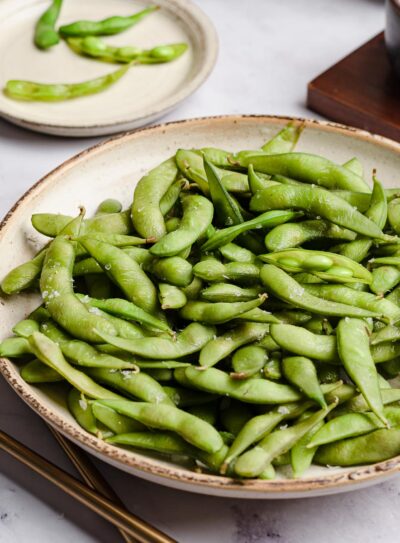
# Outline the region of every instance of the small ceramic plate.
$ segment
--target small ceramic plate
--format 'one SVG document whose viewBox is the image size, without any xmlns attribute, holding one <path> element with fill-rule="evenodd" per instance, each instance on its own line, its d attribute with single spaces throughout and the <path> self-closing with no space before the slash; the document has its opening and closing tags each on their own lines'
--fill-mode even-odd
<svg viewBox="0 0 400 543">
<path fill-rule="evenodd" d="M 126 207 L 130 205 L 135 184 L 146 171 L 173 154 L 176 148 L 214 146 L 231 150 L 258 148 L 284 125 L 290 119 L 259 116 L 234 116 L 184 121 L 162 125 L 118 136 L 94 147 L 70 159 L 37 183 L 21 198 L 5 218 L 0 228 L 0 279 L 14 266 L 30 258 L 44 242 L 30 225 L 31 214 L 39 212 L 55 212 L 75 214 L 79 205 L 84 204 L 89 214 L 93 212 L 100 201 L 110 196 L 120 199 Z M 6 359 L 0 359 L 0 368 L 7 381 L 31 408 L 63 434 L 88 451 L 105 461 L 127 472 L 167 486 L 205 494 L 242 498 L 289 498 L 306 497 L 341 492 L 380 482 L 400 471 L 400 456 L 378 464 L 352 468 L 326 468 L 314 466 L 299 480 L 287 478 L 281 471 L 276 481 L 236 480 L 225 477 L 195 472 L 187 467 L 145 454 L 130 451 L 108 444 L 83 430 L 71 416 L 66 408 L 54 399 L 51 391 L 55 385 L 44 387 L 30 386 L 21 379 L 17 365 Z M 369 178 L 374 166 L 378 171 L 378 175 L 387 187 L 398 186 L 398 174 L 400 167 L 400 144 L 362 131 L 333 124 L 307 120 L 297 150 L 322 154 L 341 164 L 356 155 L 361 161 Z M 13 325 L 24 317 L 40 303 L 38 295 L 22 295 L 0 298 L 0 340 L 9 336 Z"/>
<path fill-rule="evenodd" d="M 87 0 L 70 0 L 64 2 L 58 24 L 65 24 L 81 19 L 101 19 L 114 15 L 129 15 L 151 4 L 160 5 L 160 10 L 149 15 L 134 27 L 118 35 L 105 38 L 108 43 L 119 46 L 132 45 L 147 48 L 160 44 L 183 42 L 189 43 L 189 50 L 174 62 L 157 65 L 132 67 L 124 77 L 113 86 L 99 94 L 56 103 L 14 101 L 0 92 L 0 115 L 11 122 L 32 130 L 62 136 L 94 136 L 115 133 L 145 125 L 161 117 L 194 92 L 208 77 L 216 61 L 218 46 L 216 32 L 211 22 L 199 8 L 188 0 Z M 22 79 L 48 83 L 68 83 L 85 81 L 112 72 L 120 66 L 81 57 L 72 52 L 64 41 L 46 51 L 40 51 L 33 44 L 33 33 L 35 22 L 50 2 L 42 0 L 1 0 L 0 5 L 0 90 L 11 79 Z"/>
</svg>

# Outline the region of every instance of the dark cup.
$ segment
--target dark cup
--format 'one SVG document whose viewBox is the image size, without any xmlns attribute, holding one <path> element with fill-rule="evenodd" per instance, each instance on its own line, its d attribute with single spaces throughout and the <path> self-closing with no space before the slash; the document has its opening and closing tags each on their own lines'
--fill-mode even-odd
<svg viewBox="0 0 400 543">
<path fill-rule="evenodd" d="M 385 41 L 387 50 L 393 67 L 398 77 L 400 77 L 400 0 L 386 0 L 386 18 Z"/>
</svg>

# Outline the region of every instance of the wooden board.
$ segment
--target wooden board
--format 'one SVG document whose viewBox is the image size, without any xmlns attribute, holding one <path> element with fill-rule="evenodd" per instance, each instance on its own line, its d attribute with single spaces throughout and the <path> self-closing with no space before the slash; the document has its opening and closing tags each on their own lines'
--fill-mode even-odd
<svg viewBox="0 0 400 543">
<path fill-rule="evenodd" d="M 396 79 L 388 60 L 384 42 L 383 32 L 369 41 L 310 82 L 308 86 L 307 103 L 308 107 L 332 120 L 364 129 L 400 141 L 400 81 Z"/>
</svg>

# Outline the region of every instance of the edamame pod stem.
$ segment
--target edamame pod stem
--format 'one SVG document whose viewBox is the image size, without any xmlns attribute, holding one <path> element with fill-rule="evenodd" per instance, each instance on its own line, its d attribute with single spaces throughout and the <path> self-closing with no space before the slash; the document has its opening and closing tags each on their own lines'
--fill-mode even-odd
<svg viewBox="0 0 400 543">
<path fill-rule="evenodd" d="M 142 269 L 141 266 L 120 249 L 111 245 L 88 237 L 80 238 L 80 242 L 90 255 L 94 257 L 101 266 L 105 272 L 124 292 L 130 301 L 134 303 L 144 310 L 150 312 L 154 312 L 158 305 L 157 292 L 153 284 Z"/>
<path fill-rule="evenodd" d="M 294 402 L 301 399 L 302 395 L 291 386 L 277 383 L 263 379 L 257 379 L 237 380 L 233 379 L 226 373 L 216 368 L 210 367 L 204 370 L 193 367 L 175 369 L 175 378 L 184 385 L 186 383 L 190 386 L 211 393 L 222 394 L 246 403 L 262 404 L 278 404 Z"/>
<path fill-rule="evenodd" d="M 303 284 L 304 289 L 309 293 L 313 295 L 326 300 L 350 305 L 381 314 L 388 318 L 392 322 L 396 322 L 400 320 L 400 310 L 398 306 L 387 299 L 383 298 L 379 298 L 373 294 L 368 292 L 356 291 L 343 285 L 327 285 Z"/>
<path fill-rule="evenodd" d="M 288 153 L 292 152 L 295 147 L 300 136 L 304 128 L 304 123 L 303 123 L 290 122 L 283 127 L 273 138 L 265 143 L 261 148 L 265 153 L 270 154 Z"/>
<path fill-rule="evenodd" d="M 315 413 L 303 421 L 290 427 L 281 430 L 277 430 L 268 435 L 255 447 L 251 449 L 238 458 L 234 468 L 236 474 L 242 477 L 257 477 L 269 464 L 276 457 L 288 451 L 305 435 L 316 425 L 325 418 L 330 411 L 336 407 L 337 402 L 333 402 L 331 405 Z"/>
<path fill-rule="evenodd" d="M 206 197 L 199 195 L 192 195 L 184 197 L 182 202 L 183 212 L 179 227 L 174 231 L 169 233 L 164 236 L 154 245 L 150 249 L 150 253 L 156 256 L 163 257 L 174 256 L 189 247 L 199 239 L 206 231 L 212 221 L 214 209 L 212 204 Z"/>
<path fill-rule="evenodd" d="M 133 202 L 131 210 L 131 218 L 134 226 L 138 233 L 146 238 L 153 238 L 158 239 L 166 234 L 166 230 L 164 218 L 160 208 L 160 204 L 161 200 L 176 179 L 178 174 L 175 158 L 170 158 L 148 172 L 145 176 L 140 179 L 135 188 Z"/>
<path fill-rule="evenodd" d="M 55 83 L 51 84 L 22 80 L 8 80 L 3 90 L 6 96 L 15 100 L 28 101 L 40 101 L 47 102 L 64 101 L 98 93 L 108 88 L 119 80 L 129 69 L 132 65 L 128 64 L 112 72 L 93 79 L 78 83 Z"/>
<path fill-rule="evenodd" d="M 352 206 L 333 193 L 319 187 L 303 186 L 304 187 L 281 185 L 277 185 L 258 192 L 253 196 L 250 202 L 250 209 L 253 211 L 266 211 L 269 209 L 299 209 L 328 220 L 333 223 L 368 237 L 375 239 L 388 240 L 389 236 L 385 235 L 379 227 L 372 221 L 359 212 Z"/>
<path fill-rule="evenodd" d="M 391 429 L 380 429 L 363 436 L 352 438 L 322 446 L 318 449 L 314 458 L 315 462 L 322 465 L 349 466 L 368 464 L 372 464 L 392 458 L 400 454 L 400 428 L 396 427 Z"/>
<path fill-rule="evenodd" d="M 77 37 L 90 36 L 113 35 L 119 33 L 128 29 L 139 22 L 149 14 L 160 8 L 154 5 L 129 16 L 115 16 L 97 21 L 83 20 L 74 22 L 60 27 L 59 31 L 62 36 L 75 36 Z"/>
<path fill-rule="evenodd" d="M 299 388 L 299 390 L 309 398 L 315 401 L 324 409 L 327 405 L 318 380 L 317 372 L 315 366 L 311 360 L 303 356 L 294 356 L 292 357 L 285 357 L 282 361 L 282 367 L 283 373 L 287 380 L 293 385 Z"/>
<path fill-rule="evenodd" d="M 34 37 L 34 44 L 40 49 L 46 49 L 58 43 L 60 39 L 58 33 L 55 29 L 55 25 L 59 16 L 62 4 L 62 0 L 52 0 L 51 4 L 38 20 L 35 26 Z"/>
<path fill-rule="evenodd" d="M 344 316 L 365 318 L 370 317 L 380 317 L 380 314 L 340 303 L 330 302 L 309 294 L 302 286 L 285 272 L 279 268 L 270 264 L 266 264 L 260 271 L 260 276 L 261 282 L 265 285 L 267 292 L 271 293 L 278 298 L 293 305 L 294 306 L 320 315 L 335 316 Z"/>
<path fill-rule="evenodd" d="M 128 340 L 121 338 L 117 338 L 103 333 L 101 337 L 109 344 L 131 353 L 141 356 L 148 359 L 163 360 L 175 359 L 192 354 L 198 351 L 213 338 L 215 331 L 214 327 L 210 326 L 206 326 L 196 323 L 191 323 L 181 332 L 177 334 L 176 339 L 172 339 L 161 337 L 140 338 L 136 340 Z"/>
<path fill-rule="evenodd" d="M 247 153 L 243 156 L 240 152 L 233 156 L 233 161 L 238 163 L 239 166 L 246 168 L 252 163 L 255 170 L 264 173 L 271 175 L 278 174 L 304 182 L 319 185 L 331 189 L 342 189 L 363 192 L 371 192 L 368 186 L 360 176 L 340 165 L 336 164 L 325 158 L 317 155 L 296 152 L 271 155 L 272 154 L 258 154 L 252 155 Z"/>
<path fill-rule="evenodd" d="M 136 402 L 125 400 L 105 400 L 98 403 L 110 407 L 119 413 L 132 418 L 144 424 L 148 427 L 175 432 L 179 435 L 186 441 L 206 452 L 213 453 L 219 450 L 224 444 L 222 439 L 218 432 L 209 424 L 201 419 L 172 406 L 164 404 L 155 404 Z"/>
<path fill-rule="evenodd" d="M 158 382 L 146 373 L 129 370 L 116 371 L 103 368 L 93 368 L 87 371 L 88 375 L 96 381 L 128 394 L 140 400 L 152 403 L 165 403 L 169 405 L 175 405 Z"/>
<path fill-rule="evenodd" d="M 365 434 L 385 426 L 382 422 L 374 413 L 349 413 L 334 418 L 324 424 L 321 428 L 313 437 L 307 446 L 308 448 L 315 447 Z M 391 426 L 398 426 L 400 423 L 400 409 L 397 407 L 388 407 L 384 409 L 384 414 Z"/>
<path fill-rule="evenodd" d="M 262 214 L 255 218 L 237 225 L 232 226 L 218 231 L 209 238 L 202 246 L 202 251 L 213 251 L 218 248 L 231 242 L 239 235 L 249 230 L 263 228 L 270 228 L 299 217 L 300 215 L 294 212 L 273 210 Z"/>
<path fill-rule="evenodd" d="M 98 215 L 92 218 L 83 220 L 81 227 L 80 234 L 103 233 L 107 235 L 116 234 L 126 235 L 130 233 L 132 229 L 129 212 L 123 212 L 119 213 L 114 213 Z M 32 225 L 38 232 L 49 237 L 55 237 L 61 233 L 73 219 L 73 217 L 61 214 L 43 213 L 32 214 L 31 220 Z M 66 234 L 71 235 L 71 232 L 62 232 Z"/>
<path fill-rule="evenodd" d="M 101 310 L 121 318 L 138 322 L 143 325 L 155 328 L 164 331 L 171 332 L 171 330 L 167 323 L 153 316 L 131 302 L 121 298 L 111 298 L 102 300 L 90 297 L 86 295 L 78 295 L 78 297 L 83 303 Z"/>
<path fill-rule="evenodd" d="M 348 374 L 361 392 L 371 409 L 380 420 L 387 426 L 388 424 L 383 412 L 383 404 L 375 364 L 370 351 L 368 330 L 364 321 L 360 319 L 353 319 L 348 318 L 340 320 L 337 330 L 337 339 L 339 355 Z"/>
<path fill-rule="evenodd" d="M 199 364 L 206 367 L 212 366 L 221 360 L 225 358 L 240 346 L 260 340 L 268 333 L 269 328 L 269 324 L 249 323 L 243 323 L 234 329 L 227 332 L 218 337 L 211 337 L 209 342 L 204 345 L 200 351 Z"/>
<path fill-rule="evenodd" d="M 318 220 L 308 220 L 297 223 L 288 223 L 277 226 L 268 233 L 265 238 L 265 244 L 268 250 L 273 252 L 300 246 L 307 242 L 322 239 L 336 239 L 352 241 L 356 239 L 356 233 L 348 229 L 343 228 L 325 220 L 320 219 Z"/>
<path fill-rule="evenodd" d="M 180 316 L 186 320 L 197 321 L 212 324 L 222 324 L 240 316 L 264 303 L 267 297 L 266 295 L 260 295 L 259 297 L 253 300 L 245 302 L 216 302 L 216 303 L 197 301 L 189 301 L 180 311 Z"/>
<path fill-rule="evenodd" d="M 40 280 L 40 287 L 46 308 L 56 323 L 76 337 L 91 342 L 98 342 L 99 338 L 95 329 L 114 335 L 117 333 L 115 328 L 109 321 L 102 317 L 89 312 L 85 306 L 78 299 L 73 292 L 72 279 L 72 271 L 75 257 L 74 244 L 62 236 L 57 236 L 47 250 Z"/>
<path fill-rule="evenodd" d="M 81 371 L 77 370 L 66 361 L 62 354 L 60 347 L 40 332 L 34 332 L 29 339 L 29 343 L 32 351 L 38 359 L 60 374 L 66 380 L 73 386 L 81 392 L 91 398 L 100 399 L 120 399 L 120 396 L 102 387 L 96 383 L 89 377 Z"/>
</svg>

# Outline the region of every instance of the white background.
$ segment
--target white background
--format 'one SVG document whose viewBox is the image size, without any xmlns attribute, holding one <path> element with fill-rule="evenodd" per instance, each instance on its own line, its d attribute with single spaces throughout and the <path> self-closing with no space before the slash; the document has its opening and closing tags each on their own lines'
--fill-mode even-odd
<svg viewBox="0 0 400 543">
<path fill-rule="evenodd" d="M 306 85 L 315 76 L 381 30 L 384 23 L 383 1 L 377 0 L 198 0 L 199 4 L 215 23 L 220 39 L 220 54 L 214 73 L 200 90 L 164 120 L 173 120 L 200 116 L 239 113 L 266 113 L 317 117 L 305 107 Z M 369 489 L 331 497 L 293 501 L 244 501 L 204 497 L 172 490 L 142 481 L 102 464 L 101 468 L 130 509 L 163 529 L 182 543 L 265 543 L 335 543 L 340 542 L 391 543 L 399 540 L 400 480 L 396 479 Z M 48 483 L 0 452 L 0 543 L 61 543 L 117 542 L 121 539 L 114 529 Z M 0 121 L 0 214 L 4 215 L 19 196 L 40 177 L 66 159 L 97 141 L 86 139 L 71 140 L 34 134 Z M 0 379 L 0 427 L 72 472 L 67 461 L 42 422 L 16 396 Z"/>
</svg>

